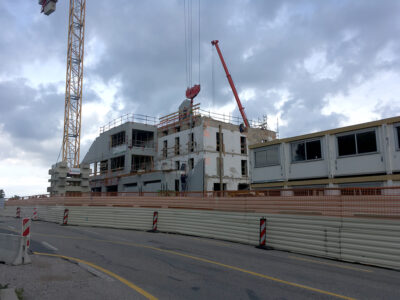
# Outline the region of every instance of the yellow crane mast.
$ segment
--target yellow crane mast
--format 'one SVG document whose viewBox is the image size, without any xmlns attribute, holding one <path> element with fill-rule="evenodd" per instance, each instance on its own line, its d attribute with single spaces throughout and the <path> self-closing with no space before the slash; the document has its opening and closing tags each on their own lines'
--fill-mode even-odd
<svg viewBox="0 0 400 300">
<path fill-rule="evenodd" d="M 66 75 L 65 105 L 64 118 L 63 140 L 62 151 L 62 161 L 67 162 L 68 168 L 79 168 L 80 156 L 81 117 L 82 103 L 83 73 L 84 44 L 85 22 L 86 0 L 70 0 L 69 13 L 68 36 L 67 64 Z M 42 12 L 49 15 L 55 11 L 57 0 L 39 0 L 39 3 L 42 7 Z"/>
</svg>

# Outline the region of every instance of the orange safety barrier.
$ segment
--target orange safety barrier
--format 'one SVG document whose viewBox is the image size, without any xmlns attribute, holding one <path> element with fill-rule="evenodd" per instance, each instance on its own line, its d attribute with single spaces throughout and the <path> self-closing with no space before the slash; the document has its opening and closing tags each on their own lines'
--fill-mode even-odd
<svg viewBox="0 0 400 300">
<path fill-rule="evenodd" d="M 350 188 L 284 189 L 280 190 L 276 189 L 264 190 L 201 192 L 176 192 L 170 191 L 166 192 L 116 193 L 84 193 L 76 197 L 54 196 L 56 197 L 45 196 L 25 197 L 18 199 L 9 199 L 5 202 L 6 206 L 60 205 L 69 206 L 104 206 L 127 207 L 187 209 L 248 212 L 278 214 L 292 214 L 320 216 L 349 217 L 386 218 L 400 219 L 400 187 L 393 187 L 389 188 Z"/>
</svg>

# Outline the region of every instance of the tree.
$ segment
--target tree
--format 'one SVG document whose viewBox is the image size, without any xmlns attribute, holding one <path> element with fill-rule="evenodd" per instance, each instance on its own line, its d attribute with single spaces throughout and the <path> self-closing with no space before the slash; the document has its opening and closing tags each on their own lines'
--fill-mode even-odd
<svg viewBox="0 0 400 300">
<path fill-rule="evenodd" d="M 0 189 L 0 199 L 3 198 L 5 198 L 5 193 L 3 189 Z"/>
</svg>

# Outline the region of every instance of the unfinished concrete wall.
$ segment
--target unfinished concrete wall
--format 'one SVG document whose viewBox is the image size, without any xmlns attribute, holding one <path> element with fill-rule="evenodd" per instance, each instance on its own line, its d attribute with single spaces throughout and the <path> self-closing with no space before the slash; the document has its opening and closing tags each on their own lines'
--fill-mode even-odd
<svg viewBox="0 0 400 300">
<path fill-rule="evenodd" d="M 76 168 L 72 170 L 68 167 L 67 162 L 61 162 L 52 166 L 52 169 L 49 170 L 49 174 L 52 177 L 49 179 L 50 185 L 47 190 L 51 195 L 64 195 L 80 193 L 88 192 L 90 191 L 89 184 L 89 178 L 90 170 L 88 164 L 81 164 L 80 168 Z"/>
<path fill-rule="evenodd" d="M 131 172 L 132 155 L 138 155 L 155 156 L 156 152 L 155 147 L 157 143 L 153 143 L 153 146 L 149 145 L 140 147 L 132 143 L 132 129 L 152 132 L 155 140 L 157 136 L 157 127 L 155 126 L 138 123 L 128 122 L 113 128 L 101 134 L 93 143 L 89 149 L 82 162 L 90 164 L 97 163 L 105 160 L 108 161 L 108 169 L 110 172 L 111 163 L 110 159 L 120 156 L 125 156 L 124 169 L 121 173 L 124 174 Z M 123 144 L 112 147 L 111 141 L 111 137 L 120 132 L 125 132 L 125 140 Z"/>
<path fill-rule="evenodd" d="M 175 169 L 175 162 L 180 160 L 180 163 L 187 163 L 190 158 L 195 158 L 195 164 L 197 163 L 197 159 L 196 155 L 203 151 L 203 130 L 201 123 L 193 128 L 188 128 L 175 133 L 171 128 L 168 134 L 163 136 L 162 131 L 158 139 L 158 145 L 157 160 L 156 168 L 160 170 L 171 169 Z M 176 138 L 179 138 L 179 152 L 175 151 Z M 166 141 L 167 143 L 167 154 L 165 158 L 164 146 Z M 191 134 L 193 134 L 193 139 L 194 143 L 191 142 Z"/>
</svg>

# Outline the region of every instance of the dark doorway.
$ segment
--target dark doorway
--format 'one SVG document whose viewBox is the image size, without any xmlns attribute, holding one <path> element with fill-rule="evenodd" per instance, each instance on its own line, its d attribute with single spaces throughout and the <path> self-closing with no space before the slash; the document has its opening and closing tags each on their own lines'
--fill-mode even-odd
<svg viewBox="0 0 400 300">
<path fill-rule="evenodd" d="M 112 186 L 108 186 L 106 187 L 107 195 L 108 196 L 117 196 L 118 189 L 118 185 L 110 185 Z"/>
<path fill-rule="evenodd" d="M 250 188 L 249 189 L 249 184 L 243 183 L 239 183 L 238 186 L 238 190 L 249 190 Z"/>
<path fill-rule="evenodd" d="M 214 191 L 218 191 L 222 190 L 220 188 L 220 183 L 214 183 L 213 188 Z M 226 183 L 223 183 L 223 190 L 226 190 Z"/>
</svg>

